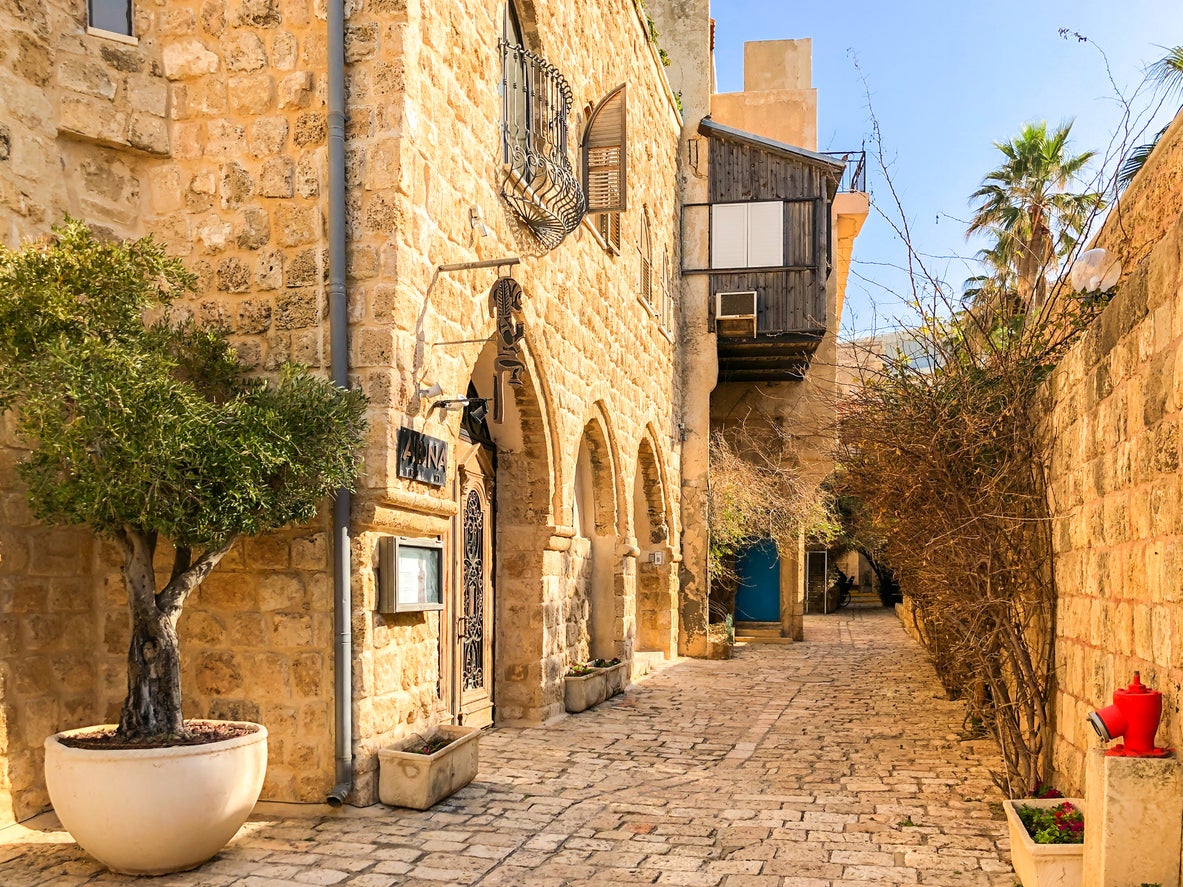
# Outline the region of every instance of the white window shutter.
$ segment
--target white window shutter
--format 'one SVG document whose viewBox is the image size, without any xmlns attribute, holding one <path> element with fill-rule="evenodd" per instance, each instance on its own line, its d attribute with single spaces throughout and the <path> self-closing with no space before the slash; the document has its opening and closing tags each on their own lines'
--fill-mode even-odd
<svg viewBox="0 0 1183 887">
<path fill-rule="evenodd" d="M 747 204 L 716 204 L 711 207 L 712 211 L 711 228 L 711 268 L 740 268 L 747 267 Z"/>
<path fill-rule="evenodd" d="M 621 85 L 606 97 L 593 111 L 589 119 L 584 145 L 584 185 L 588 200 L 588 213 L 621 212 L 627 210 L 627 122 L 626 85 Z"/>
<path fill-rule="evenodd" d="M 784 245 L 784 205 L 781 201 L 752 203 L 748 205 L 748 238 L 746 267 L 783 267 Z"/>
</svg>

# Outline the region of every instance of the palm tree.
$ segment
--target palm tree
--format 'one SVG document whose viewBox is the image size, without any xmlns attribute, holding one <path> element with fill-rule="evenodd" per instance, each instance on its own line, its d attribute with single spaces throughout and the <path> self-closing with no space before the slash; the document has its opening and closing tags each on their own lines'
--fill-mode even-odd
<svg viewBox="0 0 1183 887">
<path fill-rule="evenodd" d="M 1167 55 L 1149 67 L 1146 77 L 1168 95 L 1176 91 L 1183 91 L 1183 45 L 1169 48 Z M 1123 187 L 1127 186 L 1141 169 L 1169 126 L 1169 122 L 1154 137 L 1151 142 L 1135 147 L 1122 165 L 1119 176 L 1119 184 Z"/>
<path fill-rule="evenodd" d="M 1094 212 L 1103 206 L 1102 196 L 1096 192 L 1076 193 L 1066 190 L 1094 156 L 1092 150 L 1073 156 L 1066 151 L 1072 123 L 1066 123 L 1049 132 L 1046 122 L 1024 124 L 1017 136 L 1009 141 L 994 143 L 1004 156 L 1004 163 L 985 177 L 982 186 L 970 197 L 976 203 L 966 236 L 982 232 L 992 236 L 995 242 L 980 255 L 997 272 L 1013 272 L 1013 281 L 1028 309 L 1041 306 L 1047 296 L 1047 272 L 1053 268 L 1057 260 L 1072 250 Z"/>
</svg>

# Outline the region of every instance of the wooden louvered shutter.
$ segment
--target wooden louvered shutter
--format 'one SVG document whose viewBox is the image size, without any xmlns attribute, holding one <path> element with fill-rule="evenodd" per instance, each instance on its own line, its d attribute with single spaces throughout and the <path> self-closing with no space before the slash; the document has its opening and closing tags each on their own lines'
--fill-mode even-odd
<svg viewBox="0 0 1183 887">
<path fill-rule="evenodd" d="M 589 119 L 584 145 L 584 185 L 588 200 L 588 213 L 622 212 L 627 209 L 626 167 L 627 151 L 626 126 L 626 85 L 622 84 L 607 96 L 593 111 Z"/>
</svg>

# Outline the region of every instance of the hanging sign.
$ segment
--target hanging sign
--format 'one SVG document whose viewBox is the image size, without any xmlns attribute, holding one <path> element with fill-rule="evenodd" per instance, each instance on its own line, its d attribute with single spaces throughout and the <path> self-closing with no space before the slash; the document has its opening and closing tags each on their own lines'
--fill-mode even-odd
<svg viewBox="0 0 1183 887">
<path fill-rule="evenodd" d="M 400 427 L 398 437 L 397 477 L 417 481 L 436 486 L 446 485 L 447 463 L 447 442 L 428 436 L 411 428 Z"/>
</svg>

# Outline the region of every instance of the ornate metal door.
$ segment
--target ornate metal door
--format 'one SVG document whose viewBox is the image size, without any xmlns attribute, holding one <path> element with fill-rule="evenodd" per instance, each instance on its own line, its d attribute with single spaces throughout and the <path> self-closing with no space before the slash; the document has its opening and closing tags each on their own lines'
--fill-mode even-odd
<svg viewBox="0 0 1183 887">
<path fill-rule="evenodd" d="M 491 465 L 486 450 L 479 448 L 461 467 L 461 491 L 457 553 L 458 557 L 455 633 L 456 640 L 455 671 L 459 684 L 457 717 L 462 724 L 482 727 L 493 722 L 493 615 L 494 611 L 493 516 L 492 512 L 493 490 Z"/>
</svg>

